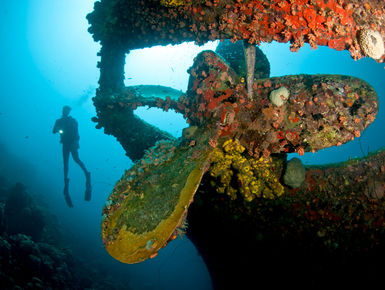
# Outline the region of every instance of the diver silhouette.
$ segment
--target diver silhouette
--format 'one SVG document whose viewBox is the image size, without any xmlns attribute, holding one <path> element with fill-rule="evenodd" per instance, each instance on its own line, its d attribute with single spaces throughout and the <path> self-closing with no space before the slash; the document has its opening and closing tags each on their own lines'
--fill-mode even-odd
<svg viewBox="0 0 385 290">
<path fill-rule="evenodd" d="M 73 117 L 69 116 L 71 109 L 69 106 L 64 106 L 62 110 L 62 117 L 56 120 L 53 130 L 54 134 L 58 132 L 60 133 L 60 142 L 63 146 L 64 179 L 65 186 L 64 187 L 64 195 L 66 203 L 69 207 L 73 207 L 71 199 L 69 195 L 69 183 L 68 172 L 69 156 L 71 152 L 73 160 L 80 166 L 84 173 L 86 178 L 86 183 L 85 200 L 90 202 L 91 198 L 91 177 L 90 172 L 88 172 L 85 166 L 79 157 L 78 151 L 79 147 L 79 142 L 78 123 Z"/>
</svg>

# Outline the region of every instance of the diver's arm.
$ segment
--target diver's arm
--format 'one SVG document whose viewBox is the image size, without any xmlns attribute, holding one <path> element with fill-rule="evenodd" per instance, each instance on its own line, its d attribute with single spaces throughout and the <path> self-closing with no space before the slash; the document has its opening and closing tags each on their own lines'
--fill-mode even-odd
<svg viewBox="0 0 385 290">
<path fill-rule="evenodd" d="M 74 121 L 76 130 L 75 131 L 77 135 L 76 138 L 77 141 L 78 139 L 79 141 L 80 137 L 78 130 L 78 123 L 75 118 Z"/>
<path fill-rule="evenodd" d="M 53 128 L 53 134 L 57 133 L 59 130 L 58 121 L 57 119 Z"/>
</svg>

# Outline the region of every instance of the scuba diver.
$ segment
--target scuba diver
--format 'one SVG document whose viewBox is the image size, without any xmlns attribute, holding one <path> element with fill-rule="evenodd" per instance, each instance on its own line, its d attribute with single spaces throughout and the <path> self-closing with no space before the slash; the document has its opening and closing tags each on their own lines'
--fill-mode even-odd
<svg viewBox="0 0 385 290">
<path fill-rule="evenodd" d="M 54 134 L 58 132 L 60 133 L 60 141 L 63 145 L 63 152 L 64 174 L 64 195 L 66 202 L 69 207 L 73 207 L 71 199 L 69 195 L 69 185 L 68 170 L 69 156 L 71 152 L 73 160 L 80 166 L 84 173 L 86 178 L 86 183 L 85 200 L 90 202 L 91 198 L 91 178 L 90 174 L 83 163 L 79 158 L 78 150 L 79 148 L 79 142 L 78 123 L 73 117 L 69 116 L 71 109 L 69 106 L 64 106 L 62 110 L 62 117 L 56 120 L 53 130 Z"/>
</svg>

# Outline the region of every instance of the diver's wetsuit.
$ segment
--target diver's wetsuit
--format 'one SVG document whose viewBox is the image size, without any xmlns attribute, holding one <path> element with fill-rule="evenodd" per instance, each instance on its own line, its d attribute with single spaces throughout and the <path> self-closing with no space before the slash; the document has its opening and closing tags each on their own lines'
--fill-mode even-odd
<svg viewBox="0 0 385 290">
<path fill-rule="evenodd" d="M 53 132 L 54 133 L 60 132 L 60 141 L 63 145 L 64 176 L 66 180 L 68 176 L 68 168 L 69 154 L 71 153 L 74 161 L 81 167 L 85 174 L 89 173 L 88 172 L 85 166 L 79 158 L 78 152 L 79 146 L 79 142 L 78 125 L 76 120 L 70 116 L 66 116 L 61 118 L 57 120 L 54 127 Z"/>
<path fill-rule="evenodd" d="M 60 133 L 60 141 L 63 145 L 63 152 L 64 174 L 65 187 L 64 192 L 68 206 L 72 207 L 72 203 L 68 195 L 68 185 L 69 181 L 68 176 L 68 170 L 69 158 L 70 152 L 73 159 L 82 169 L 87 179 L 86 186 L 87 187 L 86 192 L 85 200 L 91 200 L 91 195 L 90 174 L 81 160 L 80 160 L 78 152 L 79 146 L 79 141 L 78 124 L 76 120 L 72 117 L 68 115 L 56 120 L 53 130 L 54 134 L 58 132 Z"/>
</svg>

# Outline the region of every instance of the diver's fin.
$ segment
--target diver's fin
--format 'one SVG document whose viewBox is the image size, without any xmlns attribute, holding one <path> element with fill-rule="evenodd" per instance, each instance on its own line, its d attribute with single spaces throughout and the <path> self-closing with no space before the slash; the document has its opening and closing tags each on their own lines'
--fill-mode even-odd
<svg viewBox="0 0 385 290">
<path fill-rule="evenodd" d="M 86 201 L 90 201 L 91 199 L 92 188 L 91 185 L 91 177 L 90 172 L 87 172 L 86 175 L 86 185 L 85 198 L 84 198 Z"/>
<path fill-rule="evenodd" d="M 68 177 L 65 181 L 64 191 L 63 191 L 65 199 L 66 202 L 69 207 L 72 208 L 73 206 L 71 199 L 69 195 L 69 181 Z"/>
</svg>

